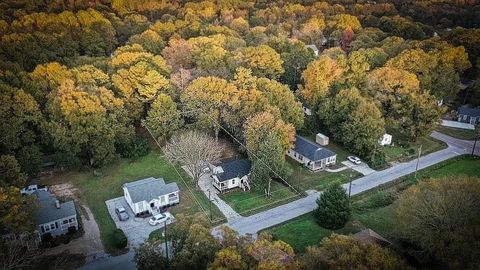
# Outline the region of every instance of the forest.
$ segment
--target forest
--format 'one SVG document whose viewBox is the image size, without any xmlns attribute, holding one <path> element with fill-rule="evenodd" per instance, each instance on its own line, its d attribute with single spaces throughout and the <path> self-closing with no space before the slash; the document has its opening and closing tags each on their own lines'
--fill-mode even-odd
<svg viewBox="0 0 480 270">
<path fill-rule="evenodd" d="M 246 152 L 277 157 L 277 165 L 285 161 L 284 152 L 292 147 L 295 134 L 304 134 L 319 129 L 363 159 L 373 168 L 385 165 L 385 154 L 376 141 L 387 131 L 406 144 L 427 136 L 435 129 L 444 114 L 465 104 L 480 106 L 480 0 L 396 0 L 392 1 L 342 0 L 315 1 L 311 0 L 216 0 L 197 1 L 167 0 L 5 0 L 0 3 L 0 145 L 0 203 L 0 231 L 16 230 L 25 207 L 17 190 L 48 165 L 63 170 L 87 168 L 97 169 L 123 158 L 135 158 L 146 154 L 152 146 L 150 132 L 155 140 L 164 143 L 179 131 L 187 129 L 201 130 L 216 138 L 229 133 L 247 146 Z M 313 116 L 305 117 L 303 107 L 311 108 Z"/>
</svg>

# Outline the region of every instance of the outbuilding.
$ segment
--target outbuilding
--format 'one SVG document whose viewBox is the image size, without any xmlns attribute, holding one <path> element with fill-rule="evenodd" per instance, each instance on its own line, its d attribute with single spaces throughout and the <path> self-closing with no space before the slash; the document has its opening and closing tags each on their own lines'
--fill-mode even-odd
<svg viewBox="0 0 480 270">
<path fill-rule="evenodd" d="M 379 140 L 378 142 L 381 146 L 390 145 L 391 145 L 392 141 L 392 135 L 385 133 Z"/>
</svg>

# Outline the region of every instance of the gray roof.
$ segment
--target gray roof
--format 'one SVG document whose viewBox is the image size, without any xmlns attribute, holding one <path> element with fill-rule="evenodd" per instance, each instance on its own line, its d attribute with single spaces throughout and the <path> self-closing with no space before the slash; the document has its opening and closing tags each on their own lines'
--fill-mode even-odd
<svg viewBox="0 0 480 270">
<path fill-rule="evenodd" d="M 221 163 L 221 164 L 217 166 L 223 167 L 222 168 L 224 172 L 217 175 L 218 180 L 221 182 L 237 177 L 241 178 L 250 173 L 251 169 L 251 163 L 250 161 L 246 159 L 241 159 L 243 160 L 233 160 Z"/>
<path fill-rule="evenodd" d="M 34 194 L 37 198 L 37 204 L 38 208 L 35 209 L 34 218 L 37 225 L 39 225 L 55 221 L 61 219 L 76 215 L 76 210 L 75 206 L 74 201 L 68 201 L 60 204 L 60 208 L 56 209 L 55 203 L 57 199 L 54 195 L 47 191 L 41 190 L 37 190 Z"/>
<path fill-rule="evenodd" d="M 475 117 L 479 117 L 480 115 L 480 107 L 475 108 L 465 107 L 467 106 L 463 106 L 458 108 L 458 114 L 471 116 Z"/>
<path fill-rule="evenodd" d="M 151 177 L 142 180 L 134 181 L 136 182 L 125 183 L 124 186 L 128 191 L 133 203 L 144 201 L 148 202 L 154 199 L 158 199 L 158 197 L 164 195 L 179 191 L 178 185 L 174 182 L 166 184 L 163 178 L 155 178 Z"/>
<path fill-rule="evenodd" d="M 331 157 L 336 155 L 336 153 L 328 149 L 323 147 L 318 144 L 308 140 L 300 136 L 296 136 L 295 146 L 294 146 L 293 150 L 298 153 L 307 158 L 313 161 L 316 161 L 321 160 L 325 158 Z"/>
</svg>

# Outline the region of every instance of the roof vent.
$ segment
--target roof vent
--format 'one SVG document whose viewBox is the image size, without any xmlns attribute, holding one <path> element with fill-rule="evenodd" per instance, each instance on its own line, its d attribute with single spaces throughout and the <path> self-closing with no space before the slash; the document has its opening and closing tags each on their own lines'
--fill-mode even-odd
<svg viewBox="0 0 480 270">
<path fill-rule="evenodd" d="M 59 200 L 56 200 L 55 203 L 55 207 L 58 209 L 60 209 L 60 204 Z"/>
</svg>

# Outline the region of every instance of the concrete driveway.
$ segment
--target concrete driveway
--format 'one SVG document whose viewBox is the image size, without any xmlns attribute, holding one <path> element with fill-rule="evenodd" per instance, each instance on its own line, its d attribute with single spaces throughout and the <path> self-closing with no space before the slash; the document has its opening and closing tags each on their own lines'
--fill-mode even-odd
<svg viewBox="0 0 480 270">
<path fill-rule="evenodd" d="M 151 232 L 164 227 L 164 224 L 160 224 L 153 226 L 148 223 L 150 217 L 146 218 L 141 218 L 135 217 L 133 212 L 127 203 L 124 197 L 120 197 L 118 198 L 112 199 L 105 202 L 110 215 L 115 223 L 117 228 L 122 229 L 127 237 L 131 247 L 138 246 L 143 243 L 147 240 Z M 120 221 L 117 216 L 115 212 L 115 206 L 118 204 L 122 205 L 126 210 L 130 218 L 126 221 Z M 170 224 L 174 220 L 168 220 L 166 224 Z"/>
<path fill-rule="evenodd" d="M 373 173 L 376 172 L 376 171 L 370 168 L 366 163 L 362 162 L 362 163 L 358 165 L 353 163 L 352 162 L 347 160 L 348 161 L 343 161 L 342 164 L 343 164 L 349 168 L 350 168 L 364 175 L 365 176 Z"/>
</svg>

